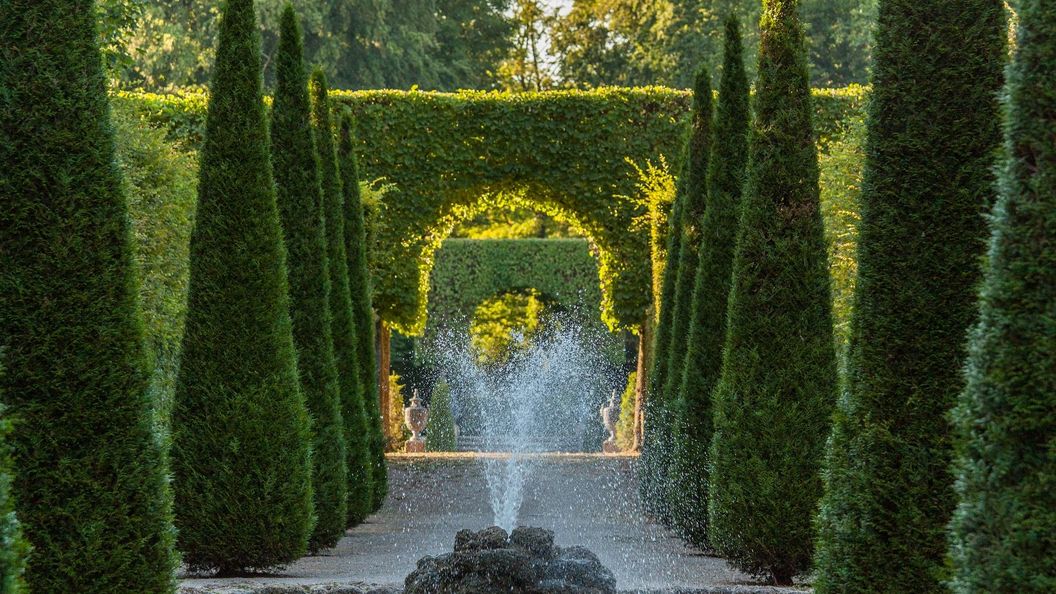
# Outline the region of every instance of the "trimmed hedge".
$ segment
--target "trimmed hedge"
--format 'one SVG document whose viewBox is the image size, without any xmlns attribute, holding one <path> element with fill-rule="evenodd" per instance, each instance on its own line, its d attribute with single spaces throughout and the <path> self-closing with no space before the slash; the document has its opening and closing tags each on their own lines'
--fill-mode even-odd
<svg viewBox="0 0 1056 594">
<path fill-rule="evenodd" d="M 455 422 L 452 409 L 450 384 L 441 379 L 433 388 L 429 403 L 429 410 L 428 425 L 426 433 L 426 447 L 429 452 L 444 452 L 455 451 L 457 446 L 457 437 L 455 431 Z"/>
<path fill-rule="evenodd" d="M 190 569 L 232 572 L 263 569 L 293 561 L 304 554 L 314 521 L 311 479 L 311 426 L 299 380 L 291 325 L 285 254 L 273 182 L 265 108 L 261 93 L 260 38 L 252 0 L 227 0 L 221 24 L 205 140 L 200 155 L 200 176 L 197 220 L 191 241 L 188 309 L 173 417 L 173 466 L 179 546 Z"/>
<path fill-rule="evenodd" d="M 337 366 L 346 453 L 347 485 L 347 527 L 358 525 L 368 516 L 371 510 L 373 493 L 369 434 L 364 402 L 365 389 L 360 377 L 358 334 L 353 316 L 345 232 L 345 199 L 335 146 L 326 78 L 321 69 L 315 68 L 310 79 L 313 130 L 320 162 L 325 218 L 329 273 L 331 281 L 329 307 L 332 317 L 333 348 Z"/>
<path fill-rule="evenodd" d="M 372 279 L 368 268 L 367 229 L 364 218 L 364 207 L 360 190 L 358 165 L 355 150 L 355 122 L 346 112 L 339 122 L 338 156 L 344 197 L 345 238 L 354 325 L 357 333 L 357 357 L 364 407 L 370 440 L 372 497 L 371 511 L 377 511 L 383 505 L 388 491 L 386 462 L 384 457 L 386 442 L 380 410 L 379 381 L 375 348 L 375 317 L 372 299 Z"/>
<path fill-rule="evenodd" d="M 677 399 L 681 384 L 692 312 L 693 294 L 697 272 L 701 239 L 701 225 L 708 199 L 708 165 L 712 152 L 713 100 L 709 68 L 705 65 L 700 68 L 696 79 L 693 106 L 694 116 L 689 133 L 687 156 L 678 184 L 682 209 L 680 226 L 670 231 L 681 235 L 677 261 L 669 261 L 675 267 L 675 283 L 673 297 L 665 307 L 671 307 L 670 343 L 664 361 L 657 360 L 657 364 L 665 365 L 663 391 L 650 394 L 663 410 L 657 422 L 652 423 L 652 430 L 658 434 L 649 446 L 657 450 L 652 454 L 656 464 L 652 470 L 655 477 L 659 507 L 657 511 L 663 521 L 670 525 L 673 521 L 671 503 L 673 499 L 670 470 L 675 457 L 677 444 L 682 438 L 677 422 L 679 416 Z"/>
<path fill-rule="evenodd" d="M 0 390 L 15 427 L 6 440 L 14 459 L 13 493 L 26 538 L 34 548 L 24 575 L 33 592 L 170 592 L 175 588 L 171 494 L 167 486 L 164 453 L 152 429 L 148 390 L 150 382 L 134 269 L 130 222 L 115 153 L 102 61 L 99 53 L 94 5 L 90 0 L 11 0 L 0 3 L 0 252 Z"/>
<path fill-rule="evenodd" d="M 964 385 L 965 333 L 977 317 L 976 293 L 986 233 L 985 211 L 994 201 L 992 162 L 1000 141 L 998 97 L 1006 55 L 1004 9 L 1000 0 L 887 0 L 880 3 L 872 101 L 870 106 L 858 249 L 858 273 L 848 361 L 847 387 L 838 405 L 826 461 L 826 491 L 819 518 L 818 593 L 873 591 L 877 584 L 901 593 L 944 592 L 949 574 L 947 529 L 955 504 L 949 412 Z"/>
<path fill-rule="evenodd" d="M 291 321 L 301 389 L 312 420 L 312 483 L 316 520 L 308 545 L 310 552 L 332 547 L 343 534 L 346 526 L 348 492 L 344 424 L 341 414 L 341 396 L 333 348 L 330 267 L 319 170 L 303 56 L 302 35 L 292 4 L 286 3 L 281 16 L 279 45 L 276 58 L 276 88 L 270 127 L 272 156 L 277 202 L 287 259 Z"/>
<path fill-rule="evenodd" d="M 822 490 L 820 468 L 837 387 L 837 376 L 826 243 L 820 206 L 818 160 L 813 135 L 804 38 L 796 0 L 764 0 L 760 29 L 759 74 L 749 141 L 749 161 L 733 264 L 721 377 L 714 393 L 714 430 L 710 456 L 709 540 L 735 566 L 750 574 L 767 576 L 778 585 L 791 585 L 793 577 L 810 570 L 813 550 L 813 518 Z"/>
<path fill-rule="evenodd" d="M 24 575 L 26 562 L 30 549 L 25 539 L 17 516 L 13 494 L 13 464 L 11 447 L 7 439 L 12 430 L 11 423 L 0 404 L 0 594 L 19 594 L 27 592 Z"/>
<path fill-rule="evenodd" d="M 540 209 L 562 220 L 570 221 L 599 246 L 604 319 L 611 326 L 638 327 L 649 303 L 649 227 L 638 223 L 647 210 L 636 198 L 638 178 L 634 164 L 644 166 L 665 156 L 676 172 L 680 167 L 681 132 L 687 125 L 691 98 L 688 92 L 661 88 L 609 89 L 514 94 L 470 92 L 452 94 L 411 91 L 333 92 L 332 98 L 339 108 L 354 112 L 358 126 L 355 146 L 365 179 L 383 178 L 392 184 L 387 211 L 388 225 L 380 231 L 371 259 L 379 315 L 402 333 L 417 334 L 424 328 L 428 279 L 435 251 L 454 223 L 494 204 Z M 201 94 L 163 95 L 120 93 L 117 99 L 132 104 L 148 118 L 170 130 L 173 136 L 194 145 L 200 141 L 205 102 Z M 816 131 L 821 145 L 842 132 L 842 121 L 860 111 L 867 91 L 861 86 L 815 90 Z"/>
<path fill-rule="evenodd" d="M 981 300 L 981 319 L 971 335 L 966 373 L 967 385 L 954 411 L 958 452 L 955 468 L 959 501 L 951 527 L 951 552 L 955 569 L 952 584 L 954 592 L 1012 592 L 1041 594 L 1056 591 L 1056 460 L 1052 447 L 1056 442 L 1056 232 L 1056 60 L 1056 13 L 1047 1 L 1027 0 L 1020 2 L 1015 60 L 1007 71 L 1004 163 L 998 177 L 1000 194 L 992 219 L 992 236 Z"/>
<path fill-rule="evenodd" d="M 744 65 L 739 23 L 732 17 L 725 22 L 725 49 L 711 158 L 708 165 L 708 187 L 707 204 L 701 217 L 697 253 L 698 262 L 694 282 L 683 365 L 675 374 L 676 443 L 670 473 L 669 505 L 676 530 L 694 545 L 702 547 L 707 545 L 708 456 L 712 435 L 712 416 L 711 395 L 721 371 L 723 344 L 726 332 L 726 314 L 745 169 L 748 156 L 747 137 L 750 116 L 749 85 Z"/>
</svg>

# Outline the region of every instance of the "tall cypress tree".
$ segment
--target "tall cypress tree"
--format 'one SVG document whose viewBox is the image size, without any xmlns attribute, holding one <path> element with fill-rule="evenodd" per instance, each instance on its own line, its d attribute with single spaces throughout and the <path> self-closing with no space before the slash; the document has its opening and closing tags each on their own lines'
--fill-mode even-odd
<svg viewBox="0 0 1056 594">
<path fill-rule="evenodd" d="M 369 433 L 363 399 L 364 392 L 359 375 L 360 371 L 358 345 L 350 291 L 345 225 L 344 198 L 334 139 L 326 78 L 322 70 L 316 67 L 311 76 L 312 120 L 320 162 L 331 283 L 330 304 L 333 321 L 333 342 L 340 384 L 340 398 L 346 446 L 348 510 L 346 524 L 352 526 L 361 523 L 372 510 L 372 469 Z"/>
<path fill-rule="evenodd" d="M 980 320 L 970 339 L 966 386 L 953 413 L 959 444 L 956 469 L 959 501 L 952 524 L 951 551 L 955 566 L 953 590 L 964 593 L 993 592 L 1047 593 L 1056 591 L 1056 461 L 1051 449 L 1056 440 L 1056 248 L 1056 84 L 1056 12 L 1048 1 L 1028 0 L 1020 2 L 1016 57 L 1007 71 L 1004 166 L 999 175 L 1000 196 L 994 212 L 988 266 L 982 291 Z"/>
<path fill-rule="evenodd" d="M 699 251 L 702 239 L 702 224 L 708 198 L 708 168 L 712 149 L 711 140 L 713 121 L 712 90 L 708 65 L 699 68 L 695 82 L 693 116 L 688 152 L 688 162 L 681 185 L 684 195 L 681 231 L 682 236 L 675 285 L 670 337 L 667 360 L 666 382 L 662 399 L 666 406 L 667 414 L 660 429 L 659 447 L 657 452 L 658 496 L 661 501 L 659 514 L 665 523 L 672 523 L 672 509 L 669 504 L 674 497 L 670 471 L 683 431 L 679 421 L 679 395 L 692 315 L 693 295 L 699 262 Z"/>
<path fill-rule="evenodd" d="M 377 511 L 383 504 L 387 494 L 387 468 L 384 455 L 385 449 L 385 440 L 381 424 L 375 349 L 374 316 L 371 293 L 371 282 L 368 264 L 367 240 L 362 201 L 359 184 L 357 159 L 355 153 L 354 121 L 351 114 L 345 113 L 340 122 L 340 137 L 338 151 L 345 203 L 346 247 L 348 260 L 349 280 L 354 322 L 357 333 L 357 360 L 360 367 L 359 376 L 362 384 L 364 408 L 367 418 L 371 457 L 373 461 L 371 472 L 373 492 L 371 511 Z"/>
<path fill-rule="evenodd" d="M 648 510 L 666 520 L 669 516 L 666 500 L 668 467 L 671 459 L 672 385 L 675 381 L 671 374 L 682 359 L 691 300 L 692 284 L 695 274 L 699 219 L 705 205 L 707 164 L 709 159 L 712 110 L 710 76 L 706 67 L 698 69 L 694 90 L 691 125 L 685 148 L 685 157 L 668 223 L 667 260 L 661 287 L 660 313 L 654 340 L 654 355 L 645 418 L 645 440 L 638 474 L 641 497 Z"/>
<path fill-rule="evenodd" d="M 319 164 L 310 114 L 311 110 L 303 61 L 302 34 L 291 3 L 286 3 L 281 16 L 279 45 L 276 60 L 276 86 L 270 127 L 277 202 L 287 254 L 290 306 L 294 343 L 298 353 L 298 369 L 302 392 L 312 419 L 312 482 L 317 520 L 308 546 L 313 551 L 334 546 L 345 531 L 347 512 L 347 476 L 344 423 L 342 419 L 337 367 L 334 357 L 330 307 L 331 287 L 324 209 L 320 185 Z"/>
<path fill-rule="evenodd" d="M 765 0 L 760 25 L 759 73 L 749 143 L 749 162 L 734 256 L 721 377 L 713 393 L 714 430 L 711 451 L 709 538 L 713 545 L 736 566 L 752 574 L 769 576 L 776 584 L 790 584 L 794 576 L 810 569 L 813 549 L 812 519 L 822 490 L 820 466 L 837 384 L 826 244 L 820 207 L 819 178 L 804 41 L 796 0 Z"/>
<path fill-rule="evenodd" d="M 152 431 L 148 395 L 149 379 L 132 257 L 130 222 L 115 157 L 105 79 L 97 39 L 95 4 L 90 0 L 8 0 L 0 3 L 0 348 L 4 370 L 0 377 L 0 390 L 15 427 L 8 437 L 14 460 L 13 494 L 27 539 L 34 548 L 25 575 L 33 592 L 167 592 L 175 589 L 171 493 L 167 487 L 164 453 Z"/>
<path fill-rule="evenodd" d="M 193 569 L 217 569 L 222 572 L 261 569 L 294 561 L 304 554 L 314 521 L 311 475 L 311 426 L 299 380 L 290 318 L 286 258 L 273 183 L 266 116 L 261 89 L 260 39 L 252 0 L 227 0 L 224 6 L 202 150 L 196 225 L 191 238 L 188 310 L 173 415 L 173 461 L 178 539 L 184 562 Z"/>
<path fill-rule="evenodd" d="M 880 3 L 872 97 L 867 120 L 868 135 L 858 245 L 858 276 L 848 364 L 848 387 L 840 398 L 826 460 L 826 492 L 819 519 L 818 588 L 820 592 L 865 592 L 883 583 L 891 592 L 944 592 L 943 580 L 948 576 L 946 531 L 955 503 L 950 467 L 952 451 L 948 414 L 964 383 L 961 371 L 965 355 L 965 333 L 977 315 L 975 294 L 986 235 L 985 211 L 994 201 L 992 161 L 1000 140 L 998 104 L 1005 50 L 1004 9 L 1000 0 L 884 0 Z"/>
<path fill-rule="evenodd" d="M 739 24 L 734 16 L 726 19 L 724 61 L 711 157 L 708 167 L 708 199 L 702 218 L 686 352 L 677 396 L 676 441 L 671 469 L 669 501 L 675 526 L 681 535 L 700 547 L 706 544 L 707 524 L 707 460 L 712 434 L 711 394 L 721 371 L 723 342 L 725 337 L 727 301 L 747 155 L 747 135 L 750 116 L 748 79 L 745 72 Z"/>
</svg>

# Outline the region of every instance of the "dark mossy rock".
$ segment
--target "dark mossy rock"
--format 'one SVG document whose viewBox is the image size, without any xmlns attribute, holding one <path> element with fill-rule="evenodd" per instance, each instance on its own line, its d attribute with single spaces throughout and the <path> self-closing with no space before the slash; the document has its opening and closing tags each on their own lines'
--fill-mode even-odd
<svg viewBox="0 0 1056 594">
<path fill-rule="evenodd" d="M 481 531 L 462 530 L 456 535 L 454 552 L 436 557 L 425 557 L 418 562 L 417 569 L 405 579 L 405 594 L 488 594 L 504 592 L 546 593 L 609 594 L 615 592 L 615 577 L 592 552 L 581 546 L 563 548 L 553 545 L 553 532 L 542 528 L 519 527 L 509 535 L 500 527 L 491 527 Z"/>
</svg>

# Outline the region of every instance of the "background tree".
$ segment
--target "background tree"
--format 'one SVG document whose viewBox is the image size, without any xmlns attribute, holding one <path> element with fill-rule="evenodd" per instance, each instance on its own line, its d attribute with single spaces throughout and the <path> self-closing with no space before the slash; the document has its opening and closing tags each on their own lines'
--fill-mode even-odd
<svg viewBox="0 0 1056 594">
<path fill-rule="evenodd" d="M 312 107 L 312 121 L 317 150 L 319 154 L 326 227 L 326 236 L 331 287 L 329 306 L 332 316 L 333 342 L 339 379 L 341 409 L 346 447 L 348 510 L 347 526 L 359 525 L 371 511 L 372 485 L 369 432 L 363 399 L 366 391 L 359 375 L 362 369 L 358 360 L 358 335 L 353 316 L 346 245 L 344 195 L 338 164 L 325 74 L 318 68 L 312 72 L 310 83 Z"/>
<path fill-rule="evenodd" d="M 191 240 L 188 309 L 173 417 L 173 465 L 179 545 L 185 563 L 193 569 L 216 569 L 227 572 L 261 569 L 293 561 L 304 554 L 314 521 L 311 479 L 310 422 L 299 382 L 290 318 L 286 258 L 273 184 L 267 123 L 261 89 L 260 42 L 252 0 L 226 0 L 200 161 L 198 214 Z"/>
<path fill-rule="evenodd" d="M 302 59 L 301 31 L 291 3 L 287 4 L 282 17 L 280 43 L 276 66 L 277 85 L 272 109 L 270 130 L 277 203 L 286 251 L 292 328 L 301 388 L 312 420 L 312 481 L 316 522 L 308 544 L 311 551 L 332 547 L 345 532 L 347 513 L 347 476 L 344 423 L 341 416 L 341 397 L 333 348 L 330 269 L 319 169 L 306 76 Z"/>
<path fill-rule="evenodd" d="M 836 411 L 826 462 L 826 492 L 819 520 L 818 587 L 819 592 L 855 592 L 875 589 L 878 582 L 897 592 L 943 592 L 948 574 L 946 529 L 955 504 L 950 466 L 952 450 L 948 413 L 963 385 L 964 335 L 977 316 L 975 293 L 986 232 L 984 212 L 993 202 L 992 160 L 1000 138 L 997 100 L 1005 54 L 1004 10 L 999 0 L 916 1 L 884 0 L 880 4 L 859 231 L 857 281 L 847 384 Z"/>
<path fill-rule="evenodd" d="M 166 592 L 174 589 L 172 498 L 167 486 L 164 453 L 152 430 L 148 371 L 134 270 L 128 212 L 115 156 L 95 6 L 91 0 L 10 0 L 0 4 L 0 162 L 5 170 L 0 179 L 0 355 L 4 369 L 0 383 L 8 417 L 17 420 L 5 443 L 14 457 L 13 493 L 26 538 L 34 549 L 24 576 L 34 592 Z"/>
<path fill-rule="evenodd" d="M 669 496 L 674 524 L 680 533 L 698 547 L 706 545 L 707 527 L 708 455 L 712 434 L 711 394 L 719 378 L 722 362 L 722 350 L 726 332 L 726 310 L 747 155 L 747 135 L 749 123 L 749 85 L 744 67 L 739 25 L 735 17 L 730 17 L 725 23 L 726 37 L 722 75 L 714 135 L 717 141 L 711 144 L 713 153 L 708 165 L 708 189 L 707 204 L 701 218 L 697 266 L 693 289 L 683 367 L 678 373 L 676 444 L 671 470 L 671 489 Z"/>
<path fill-rule="evenodd" d="M 1051 140 L 1056 136 L 1056 13 L 1046 1 L 1030 0 L 1019 3 L 1018 49 L 1007 72 L 1004 164 L 999 174 L 999 198 L 992 219 L 992 236 L 981 301 L 981 318 L 971 335 L 966 373 L 967 385 L 954 411 L 958 450 L 955 468 L 959 501 L 952 523 L 951 550 L 955 568 L 952 585 L 955 592 L 1056 592 L 1056 491 L 1052 485 L 1056 464 L 1051 447 L 1056 441 L 1056 317 L 1051 314 L 1056 300 L 1056 147 Z"/>
<path fill-rule="evenodd" d="M 370 274 L 368 269 L 367 234 L 355 150 L 354 123 L 351 114 L 345 113 L 340 121 L 338 154 L 345 202 L 346 246 L 354 323 L 357 330 L 357 360 L 360 366 L 359 375 L 363 388 L 363 402 L 367 419 L 372 461 L 371 474 L 373 486 L 372 512 L 381 508 L 387 493 L 387 468 L 384 456 L 385 448 L 385 438 L 381 423 L 378 377 L 375 349 L 375 320 L 372 303 Z"/>
<path fill-rule="evenodd" d="M 820 465 L 836 391 L 836 367 L 827 256 L 818 185 L 819 178 L 804 41 L 796 0 L 764 0 L 754 118 L 749 137 L 749 162 L 735 249 L 721 377 L 713 395 L 714 431 L 711 452 L 709 535 L 713 546 L 735 566 L 751 574 L 768 576 L 777 584 L 791 584 L 794 576 L 810 569 L 813 549 L 812 518 L 822 491 Z"/>
<path fill-rule="evenodd" d="M 434 385 L 429 404 L 429 411 L 428 426 L 426 434 L 426 446 L 428 451 L 439 452 L 446 452 L 455 451 L 457 446 L 457 439 L 451 401 L 451 387 L 445 380 L 441 380 Z"/>
</svg>

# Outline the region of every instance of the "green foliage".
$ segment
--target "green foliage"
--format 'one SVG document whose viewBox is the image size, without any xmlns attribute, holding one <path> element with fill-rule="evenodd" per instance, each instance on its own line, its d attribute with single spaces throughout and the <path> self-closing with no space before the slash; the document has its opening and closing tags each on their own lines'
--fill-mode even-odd
<svg viewBox="0 0 1056 594">
<path fill-rule="evenodd" d="M 137 302 L 130 222 L 115 153 L 93 2 L 86 0 L 10 0 L 0 4 L 0 157 L 4 173 L 0 177 L 0 355 L 4 369 L 0 386 L 14 428 L 6 440 L 15 460 L 12 492 L 26 538 L 34 548 L 24 575 L 34 592 L 169 592 L 175 588 L 171 496 L 165 478 L 165 455 L 152 429 L 148 389 L 150 381 L 142 321 Z"/>
<path fill-rule="evenodd" d="M 698 263 L 692 289 L 692 301 L 687 321 L 685 355 L 682 367 L 674 370 L 676 384 L 674 457 L 671 465 L 669 502 L 675 526 L 681 535 L 697 546 L 705 546 L 707 542 L 708 456 L 712 435 L 712 416 L 711 395 L 721 370 L 723 344 L 726 332 L 726 310 L 745 170 L 748 154 L 747 137 L 750 115 L 748 82 L 744 66 L 739 25 L 734 18 L 726 22 L 726 42 L 712 152 L 707 171 L 708 185 L 707 204 L 700 218 L 696 251 Z"/>
<path fill-rule="evenodd" d="M 324 210 L 320 182 L 320 169 L 310 114 L 311 109 L 302 56 L 301 31 L 291 4 L 287 4 L 281 22 L 282 30 L 276 66 L 277 87 L 271 117 L 270 133 L 277 202 L 287 255 L 287 268 L 292 329 L 301 389 L 312 421 L 312 482 L 316 522 L 308 546 L 311 551 L 332 547 L 344 533 L 347 516 L 347 478 L 345 428 L 341 413 L 342 402 L 334 353 L 330 301 L 332 292 Z"/>
<path fill-rule="evenodd" d="M 891 593 L 943 592 L 949 571 L 946 531 L 955 503 L 951 470 L 952 443 L 948 413 L 963 386 L 964 336 L 977 315 L 975 294 L 986 229 L 983 213 L 993 200 L 992 162 L 1000 136 L 997 100 L 1005 54 L 1005 22 L 1000 0 L 927 1 L 889 0 L 881 3 L 859 229 L 858 268 L 846 389 L 840 397 L 826 459 L 826 493 L 819 518 L 818 592 L 873 592 L 880 583 Z"/>
<path fill-rule="evenodd" d="M 227 0 L 219 41 L 204 143 L 201 152 L 197 219 L 191 241 L 188 309 L 173 417 L 173 465 L 179 545 L 189 568 L 230 572 L 268 568 L 293 561 L 303 555 L 314 523 L 311 480 L 311 426 L 299 380 L 290 317 L 285 252 L 273 184 L 265 106 L 261 94 L 259 38 L 252 0 Z"/>
<path fill-rule="evenodd" d="M 811 84 L 820 87 L 834 87 L 867 82 L 870 65 L 872 44 L 872 31 L 877 18 L 877 7 L 880 0 L 803 0 L 801 12 L 807 35 L 811 78 Z"/>
<path fill-rule="evenodd" d="M 952 585 L 955 592 L 1056 592 L 1056 458 L 1051 447 L 1056 441 L 1056 316 L 1052 315 L 1056 297 L 1056 105 L 1056 14 L 1048 3 L 1037 0 L 1019 1 L 1018 49 L 1007 72 L 1004 164 L 999 174 L 999 198 L 993 214 L 989 259 L 982 290 L 980 319 L 971 335 L 966 373 L 967 385 L 952 414 L 957 431 L 956 485 L 959 501 L 951 526 L 951 553 L 955 568 Z"/>
<path fill-rule="evenodd" d="M 616 427 L 616 444 L 620 451 L 628 452 L 632 450 L 634 445 L 636 392 L 637 373 L 633 371 L 628 375 L 625 389 L 621 396 L 619 417 Z"/>
<path fill-rule="evenodd" d="M 572 237 L 577 235 L 569 225 L 555 220 L 550 216 L 524 208 L 487 210 L 473 218 L 459 223 L 453 230 L 450 237 L 455 238 L 482 239 L 518 239 L 535 238 L 539 239 Z"/>
<path fill-rule="evenodd" d="M 514 353 L 528 348 L 539 331 L 543 314 L 546 306 L 538 290 L 528 290 L 504 293 L 487 299 L 477 305 L 473 312 L 469 327 L 470 342 L 478 362 L 483 365 L 506 363 Z"/>
<path fill-rule="evenodd" d="M 345 227 L 345 201 L 342 182 L 338 165 L 325 74 L 317 68 L 311 76 L 312 123 L 320 164 L 329 274 L 331 283 L 329 307 L 332 318 L 333 349 L 338 373 L 341 415 L 343 421 L 346 456 L 348 509 L 346 525 L 352 526 L 360 524 L 371 511 L 372 487 L 370 444 L 364 400 L 364 387 L 360 377 L 358 334 L 354 319 L 350 288 Z"/>
<path fill-rule="evenodd" d="M 340 120 L 338 154 L 344 200 L 345 239 L 354 327 L 356 328 L 356 357 L 369 438 L 372 464 L 370 471 L 372 487 L 371 511 L 379 510 L 387 495 L 387 469 L 384 456 L 385 438 L 381 422 L 378 377 L 375 348 L 375 316 L 373 306 L 373 290 L 368 264 L 370 256 L 367 249 L 368 236 L 388 228 L 377 216 L 372 217 L 372 227 L 368 227 L 364 217 L 367 205 L 361 192 L 355 147 L 354 120 L 346 113 Z M 376 245 L 377 237 L 369 237 L 372 245 Z"/>
<path fill-rule="evenodd" d="M 393 452 L 400 452 L 404 450 L 405 444 L 412 434 L 406 427 L 403 408 L 407 405 L 404 393 L 405 384 L 400 384 L 401 376 L 392 372 L 388 378 L 390 394 L 388 424 L 385 428 L 386 451 Z"/>
<path fill-rule="evenodd" d="M 734 257 L 721 376 L 713 395 L 714 420 L 709 491 L 709 541 L 735 566 L 751 574 L 768 576 L 777 584 L 790 584 L 793 577 L 810 569 L 813 550 L 812 518 L 822 491 L 820 465 L 837 387 L 837 376 L 825 238 L 819 198 L 817 152 L 814 144 L 804 42 L 796 0 L 765 0 L 761 28 L 761 43 L 753 122 L 749 133 L 749 159 Z"/>
<path fill-rule="evenodd" d="M 675 442 L 682 439 L 675 427 L 678 414 L 677 398 L 680 391 L 692 311 L 693 294 L 698 265 L 702 230 L 701 225 L 708 198 L 707 176 L 712 147 L 713 108 L 710 76 L 706 67 L 700 67 L 694 91 L 694 115 L 686 149 L 687 155 L 678 184 L 678 200 L 681 211 L 679 224 L 671 227 L 670 232 L 680 234 L 677 260 L 669 260 L 675 281 L 671 298 L 662 304 L 671 310 L 669 344 L 663 359 L 657 356 L 656 364 L 665 366 L 662 388 L 650 394 L 654 403 L 659 405 L 660 411 L 650 424 L 650 430 L 654 435 L 648 438 L 646 447 L 653 450 L 650 456 L 652 467 L 647 469 L 654 477 L 656 492 L 656 511 L 665 523 L 672 522 L 672 510 L 669 504 L 674 498 L 669 471 L 675 455 Z"/>
<path fill-rule="evenodd" d="M 149 399 L 154 407 L 156 425 L 163 434 L 167 434 L 179 361 L 180 345 L 183 334 L 189 273 L 188 253 L 197 196 L 197 165 L 195 155 L 166 140 L 164 131 L 152 128 L 138 116 L 125 109 L 114 109 L 116 152 L 126 189 L 128 208 L 132 223 L 133 248 L 139 279 L 139 299 L 143 315 L 148 356 L 153 368 Z"/>
<path fill-rule="evenodd" d="M 639 326 L 650 301 L 650 204 L 640 188 L 639 167 L 681 167 L 679 145 L 689 112 L 689 93 L 665 89 L 650 88 L 511 94 L 487 93 L 448 94 L 394 91 L 334 92 L 338 108 L 348 107 L 356 115 L 358 130 L 353 146 L 363 165 L 363 180 L 382 180 L 387 203 L 370 225 L 376 225 L 371 258 L 380 317 L 410 335 L 424 329 L 428 276 L 435 250 L 457 222 L 494 207 L 523 207 L 571 224 L 573 232 L 590 237 L 600 251 L 603 311 L 609 325 Z M 200 141 L 205 102 L 202 94 L 162 95 L 119 93 L 117 100 L 142 113 L 149 122 L 169 128 L 172 138 L 195 145 Z M 819 146 L 825 146 L 843 133 L 845 121 L 861 112 L 867 89 L 854 86 L 843 89 L 815 89 L 813 102 Z M 563 142 L 551 142 L 557 133 Z"/>
<path fill-rule="evenodd" d="M 0 405 L 0 594 L 21 594 L 27 591 L 24 576 L 26 561 L 30 548 L 23 535 L 21 525 L 17 516 L 13 494 L 13 466 L 11 446 L 8 442 L 8 437 L 12 430 L 11 423 Z"/>
<path fill-rule="evenodd" d="M 433 389 L 429 404 L 429 412 L 428 425 L 425 438 L 427 450 L 433 452 L 447 452 L 456 450 L 457 443 L 454 418 L 451 403 L 451 387 L 445 380 L 439 380 Z"/>
</svg>

